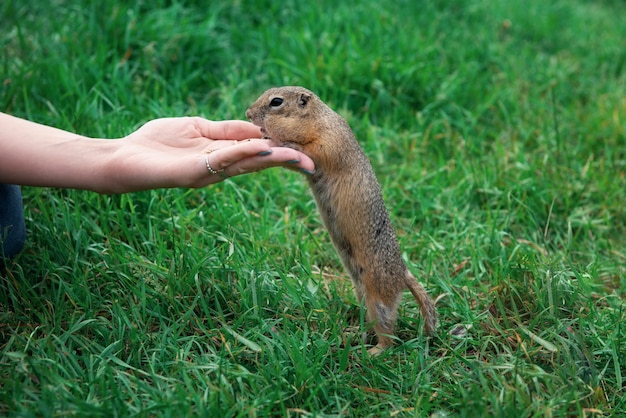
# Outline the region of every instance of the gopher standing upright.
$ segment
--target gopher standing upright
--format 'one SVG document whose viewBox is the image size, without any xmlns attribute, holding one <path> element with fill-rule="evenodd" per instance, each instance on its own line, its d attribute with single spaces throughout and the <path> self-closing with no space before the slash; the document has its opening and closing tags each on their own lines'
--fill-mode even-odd
<svg viewBox="0 0 626 418">
<path fill-rule="evenodd" d="M 375 354 L 391 345 L 398 305 L 403 289 L 408 288 L 420 305 L 426 331 L 431 334 L 438 325 L 434 304 L 424 289 L 410 272 L 402 259 L 396 236 L 383 200 L 381 190 L 371 165 L 346 121 L 326 105 L 313 92 L 301 87 L 281 87 L 268 90 L 247 110 L 246 115 L 275 145 L 294 148 L 306 154 L 316 163 L 315 173 L 308 179 L 324 223 L 341 258 L 354 284 L 357 297 L 366 304 L 368 321 L 373 321 L 379 344 L 369 351 Z"/>
</svg>

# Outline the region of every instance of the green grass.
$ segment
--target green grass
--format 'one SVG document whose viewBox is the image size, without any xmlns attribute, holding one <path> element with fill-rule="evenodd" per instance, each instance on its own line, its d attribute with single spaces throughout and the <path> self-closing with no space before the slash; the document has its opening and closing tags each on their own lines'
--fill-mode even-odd
<svg viewBox="0 0 626 418">
<path fill-rule="evenodd" d="M 157 116 L 200 115 L 214 119 L 243 119 L 246 107 L 267 87 L 289 84 L 308 86 L 348 119 L 376 169 L 407 260 L 438 302 L 441 327 L 434 339 L 423 338 L 418 309 L 407 293 L 398 324 L 399 344 L 378 358 L 369 358 L 356 327 L 363 325 L 363 316 L 301 176 L 279 169 L 236 178 L 203 190 L 165 190 L 110 196 L 80 191 L 24 188 L 28 235 L 26 251 L 0 270 L 0 414 L 19 416 L 503 416 L 622 416 L 626 414 L 626 30 L 626 5 L 619 1 L 409 1 L 365 0 L 356 4 L 326 1 L 149 2 L 77 1 L 28 2 L 8 0 L 0 4 L 0 110 L 90 136 L 116 138 Z"/>
</svg>

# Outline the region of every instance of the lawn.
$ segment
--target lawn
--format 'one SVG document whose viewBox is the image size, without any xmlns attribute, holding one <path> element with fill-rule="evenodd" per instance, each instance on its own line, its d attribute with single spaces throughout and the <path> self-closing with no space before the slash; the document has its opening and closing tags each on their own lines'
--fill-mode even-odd
<svg viewBox="0 0 626 418">
<path fill-rule="evenodd" d="M 267 87 L 298 84 L 311 89 L 348 120 L 376 170 L 407 263 L 437 302 L 441 327 L 432 339 L 422 334 L 418 307 L 407 292 L 400 309 L 396 346 L 375 358 L 366 355 L 372 340 L 361 338 L 365 317 L 324 228 L 302 175 L 278 168 L 231 179 L 202 190 L 170 189 L 120 195 L 100 195 L 87 191 L 23 188 L 28 235 L 26 250 L 0 268 L 0 416 L 287 416 L 578 417 L 626 415 L 626 24 L 626 4 L 618 0 L 493 1 L 477 0 L 318 2 L 281 1 L 30 1 L 6 0 L 0 4 L 0 111 L 93 137 L 120 138 L 154 117 L 200 115 L 210 119 L 245 119 L 245 110 Z"/>
</svg>

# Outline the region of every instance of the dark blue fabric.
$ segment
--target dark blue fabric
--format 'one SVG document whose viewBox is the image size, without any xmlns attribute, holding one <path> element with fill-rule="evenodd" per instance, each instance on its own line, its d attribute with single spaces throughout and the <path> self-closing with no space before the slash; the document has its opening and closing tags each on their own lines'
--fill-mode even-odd
<svg viewBox="0 0 626 418">
<path fill-rule="evenodd" d="M 19 186 L 0 183 L 0 259 L 5 258 L 11 258 L 18 254 L 22 249 L 24 245 L 26 236 L 26 232 L 21 192 Z"/>
</svg>

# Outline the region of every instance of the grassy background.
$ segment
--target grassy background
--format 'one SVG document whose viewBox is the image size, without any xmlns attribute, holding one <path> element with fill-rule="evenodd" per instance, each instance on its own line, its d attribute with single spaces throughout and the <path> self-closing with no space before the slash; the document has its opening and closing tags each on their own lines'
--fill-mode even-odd
<svg viewBox="0 0 626 418">
<path fill-rule="evenodd" d="M 0 270 L 0 414 L 27 416 L 298 416 L 321 415 L 372 416 L 617 416 L 626 414 L 626 227 L 626 45 L 625 4 L 617 0 L 441 1 L 281 2 L 259 1 L 46 2 L 6 0 L 0 4 L 0 110 L 94 137 L 122 137 L 152 117 L 198 115 L 214 119 L 243 119 L 246 107 L 267 87 L 296 83 L 310 88 L 348 119 L 376 169 L 407 260 L 438 302 L 440 333 L 430 340 L 421 335 L 418 309 L 408 295 L 401 307 L 398 346 L 377 358 L 368 358 L 358 332 L 363 316 L 301 176 L 278 169 L 233 179 L 204 190 L 164 190 L 112 196 L 79 191 L 25 188 L 24 195 L 29 236 L 26 250 Z"/>
</svg>

